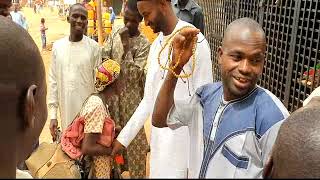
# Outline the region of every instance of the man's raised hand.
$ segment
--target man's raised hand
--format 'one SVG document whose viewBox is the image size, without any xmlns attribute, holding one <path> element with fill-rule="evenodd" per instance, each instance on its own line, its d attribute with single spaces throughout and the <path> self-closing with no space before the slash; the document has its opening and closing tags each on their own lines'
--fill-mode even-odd
<svg viewBox="0 0 320 180">
<path fill-rule="evenodd" d="M 197 43 L 197 35 L 200 31 L 199 29 L 189 27 L 191 28 L 185 28 L 182 30 L 177 34 L 175 36 L 172 43 L 173 43 L 173 51 L 172 64 L 169 66 L 171 66 L 175 65 L 179 60 L 178 68 L 182 69 L 184 65 L 188 62 L 193 53 L 194 43 Z M 179 58 L 180 55 L 180 60 Z"/>
</svg>

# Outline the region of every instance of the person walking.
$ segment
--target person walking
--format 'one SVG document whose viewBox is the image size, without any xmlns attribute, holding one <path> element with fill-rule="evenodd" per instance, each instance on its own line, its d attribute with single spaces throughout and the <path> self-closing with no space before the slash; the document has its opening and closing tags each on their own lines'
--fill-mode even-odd
<svg viewBox="0 0 320 180">
<path fill-rule="evenodd" d="M 45 19 L 43 18 L 41 18 L 40 29 L 41 38 L 42 44 L 42 50 L 46 50 L 46 30 L 48 30 L 48 29 L 45 25 Z"/>
</svg>

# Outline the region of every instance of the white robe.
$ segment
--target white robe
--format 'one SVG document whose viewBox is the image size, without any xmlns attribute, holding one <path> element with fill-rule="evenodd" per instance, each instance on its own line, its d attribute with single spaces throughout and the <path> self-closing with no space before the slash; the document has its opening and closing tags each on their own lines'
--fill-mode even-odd
<svg viewBox="0 0 320 180">
<path fill-rule="evenodd" d="M 320 87 L 317 87 L 303 102 L 303 106 L 306 106 L 310 101 L 313 97 L 320 96 Z"/>
<path fill-rule="evenodd" d="M 33 179 L 33 178 L 29 172 L 28 171 L 20 170 L 17 168 L 16 171 L 16 179 Z"/>
<path fill-rule="evenodd" d="M 50 66 L 48 79 L 49 83 L 48 108 L 49 108 L 49 119 L 57 119 L 57 111 L 59 107 L 61 122 L 61 127 L 64 131 L 72 121 L 79 111 L 84 101 L 90 94 L 94 92 L 94 69 L 101 61 L 101 52 L 98 43 L 91 39 L 85 36 L 83 36 L 82 40 L 78 42 L 69 42 L 69 36 L 68 36 L 54 42 L 52 50 L 52 61 Z"/>
<path fill-rule="evenodd" d="M 176 130 L 172 130 L 169 128 L 157 128 L 152 125 L 151 129 L 150 150 L 151 148 L 150 160 L 150 178 L 186 178 L 187 175 L 189 136 L 187 127 L 183 127 Z M 153 109 L 156 98 L 166 75 L 166 71 L 162 70 L 158 64 L 157 56 L 166 39 L 171 35 L 164 36 L 161 32 L 152 44 L 148 58 L 148 69 L 145 87 L 144 97 L 133 115 L 121 132 L 117 138 L 120 143 L 127 147 L 143 126 L 148 116 L 152 114 Z M 187 79 L 184 79 L 185 83 L 179 78 L 174 98 L 187 101 L 192 96 L 189 96 L 189 91 L 190 89 L 190 94 L 193 94 L 199 86 L 212 82 L 212 67 L 210 49 L 209 45 L 202 34 L 199 34 L 196 53 L 196 67 L 194 74 L 188 79 L 189 83 L 189 89 Z M 166 48 L 161 55 L 161 62 L 163 65 L 167 62 L 168 48 Z M 175 28 L 174 32 L 182 27 L 190 24 L 180 20 L 179 21 Z M 191 60 L 183 69 L 187 72 L 191 72 Z"/>
</svg>

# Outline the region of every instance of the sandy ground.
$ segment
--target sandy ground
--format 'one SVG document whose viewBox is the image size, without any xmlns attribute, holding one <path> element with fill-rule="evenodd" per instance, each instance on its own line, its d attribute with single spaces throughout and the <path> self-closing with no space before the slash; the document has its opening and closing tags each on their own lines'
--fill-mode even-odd
<svg viewBox="0 0 320 180">
<path fill-rule="evenodd" d="M 44 8 L 39 14 L 35 14 L 31 8 L 23 7 L 22 11 L 26 17 L 29 27 L 28 31 L 36 43 L 40 50 L 42 55 L 45 66 L 46 72 L 47 74 L 51 59 L 51 51 L 41 51 L 41 39 L 39 27 L 40 25 L 40 19 L 43 17 L 46 21 L 45 25 L 49 28 L 46 32 L 47 36 L 47 47 L 56 40 L 61 38 L 69 34 L 69 25 L 64 17 L 59 17 L 56 8 L 51 12 L 48 8 Z M 50 133 L 49 129 L 49 125 L 50 121 L 48 119 L 42 132 L 40 136 L 40 142 L 52 142 Z M 153 41 L 156 36 L 149 30 L 151 29 L 146 28 L 143 22 L 142 27 L 142 32 L 145 33 L 150 41 Z M 150 142 L 150 121 L 148 120 L 145 125 L 145 128 L 147 136 L 148 142 Z M 149 173 L 149 161 L 147 161 L 147 178 Z M 122 19 L 117 19 L 115 23 L 122 23 Z M 60 119 L 59 122 L 60 125 Z"/>
</svg>

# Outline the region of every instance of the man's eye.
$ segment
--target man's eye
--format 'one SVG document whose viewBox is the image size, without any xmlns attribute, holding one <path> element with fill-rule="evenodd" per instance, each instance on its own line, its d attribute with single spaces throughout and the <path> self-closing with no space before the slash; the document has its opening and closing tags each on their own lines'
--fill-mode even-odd
<svg viewBox="0 0 320 180">
<path fill-rule="evenodd" d="M 252 62 L 257 63 L 258 63 L 264 60 L 264 57 L 259 57 L 261 56 L 257 57 L 256 57 L 252 59 Z"/>
<path fill-rule="evenodd" d="M 241 56 L 239 55 L 229 55 L 235 60 L 240 60 L 241 58 Z"/>
</svg>

